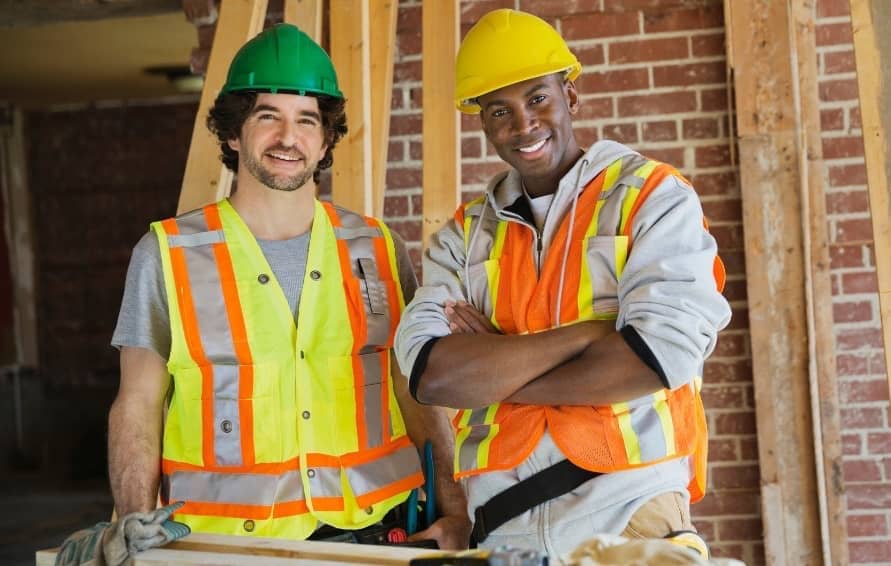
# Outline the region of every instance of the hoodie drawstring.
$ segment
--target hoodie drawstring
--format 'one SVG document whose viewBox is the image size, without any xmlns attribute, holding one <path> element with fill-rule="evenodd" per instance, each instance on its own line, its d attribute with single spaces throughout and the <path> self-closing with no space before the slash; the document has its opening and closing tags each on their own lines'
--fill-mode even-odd
<svg viewBox="0 0 891 566">
<path fill-rule="evenodd" d="M 588 165 L 587 159 L 583 159 L 576 178 L 574 195 L 570 215 L 568 230 L 564 245 L 557 295 L 555 312 L 556 314 L 556 321 L 555 328 L 561 327 L 561 310 L 566 267 L 570 245 L 572 240 L 577 204 L 580 197 L 580 186 L 581 178 Z"/>
</svg>

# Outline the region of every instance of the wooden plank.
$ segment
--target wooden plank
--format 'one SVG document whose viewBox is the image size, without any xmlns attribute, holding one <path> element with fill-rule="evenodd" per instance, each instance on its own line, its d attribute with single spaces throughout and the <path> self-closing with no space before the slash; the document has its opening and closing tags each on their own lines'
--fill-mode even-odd
<svg viewBox="0 0 891 566">
<path fill-rule="evenodd" d="M 202 564 L 229 565 L 260 564 L 264 565 L 293 564 L 319 565 L 374 564 L 386 566 L 405 566 L 414 558 L 442 553 L 440 551 L 417 548 L 263 538 L 245 537 L 192 533 L 186 537 L 160 548 L 149 550 L 135 555 L 134 566 L 143 566 L 167 564 Z M 36 555 L 37 566 L 53 564 L 58 549 L 39 551 Z"/>
<path fill-rule="evenodd" d="M 844 493 L 840 406 L 835 354 L 835 343 L 829 245 L 830 240 L 826 207 L 825 165 L 822 154 L 822 133 L 820 111 L 816 43 L 816 8 L 813 0 L 791 0 L 790 4 L 794 27 L 796 57 L 800 113 L 799 146 L 803 151 L 800 161 L 804 257 L 808 267 L 805 279 L 805 293 L 807 301 L 809 373 L 811 404 L 814 427 L 814 443 L 822 543 L 824 560 L 831 564 L 848 564 L 846 499 Z"/>
<path fill-rule="evenodd" d="M 332 197 L 334 202 L 351 210 L 364 214 L 372 214 L 371 120 L 369 14 L 368 2 L 364 0 L 330 0 L 330 35 L 331 57 L 338 75 L 339 85 L 347 100 L 346 107 L 349 131 L 334 150 L 334 162 L 332 168 Z"/>
<path fill-rule="evenodd" d="M 829 559 L 823 553 L 810 385 L 807 281 L 809 257 L 803 252 L 802 222 L 809 217 L 801 198 L 808 190 L 801 175 L 806 158 L 800 137 L 801 117 L 796 63 L 797 47 L 788 3 L 757 0 L 725 0 L 725 20 L 730 31 L 728 47 L 733 64 L 740 156 L 740 174 L 746 247 L 747 284 L 762 491 L 762 512 L 765 536 L 765 551 L 768 564 L 822 563 Z"/>
<path fill-rule="evenodd" d="M 424 0 L 422 10 L 422 66 L 423 88 L 422 98 L 423 114 L 423 142 L 422 203 L 423 208 L 422 235 L 424 246 L 432 234 L 451 218 L 460 200 L 461 177 L 460 172 L 460 118 L 454 104 L 455 73 L 454 69 L 460 30 L 459 0 Z"/>
<path fill-rule="evenodd" d="M 891 66 L 891 3 L 883 0 L 852 0 L 850 1 L 865 156 L 874 241 L 880 312 L 883 329 L 886 375 L 891 389 L 891 183 L 891 149 L 888 144 L 891 133 Z"/>
<path fill-rule="evenodd" d="M 283 18 L 285 22 L 296 25 L 316 42 L 320 44 L 322 35 L 322 0 L 284 0 L 284 14 Z"/>
<path fill-rule="evenodd" d="M 390 115 L 393 81 L 393 63 L 398 7 L 398 0 L 384 0 L 371 3 L 370 9 L 371 67 L 370 71 L 371 83 L 371 137 L 372 159 L 372 214 L 377 217 L 383 216 L 389 143 Z"/>
<path fill-rule="evenodd" d="M 267 0 L 227 0 L 221 3 L 214 39 L 211 49 L 206 76 L 192 135 L 189 153 L 177 210 L 179 214 L 219 200 L 229 194 L 233 175 L 222 164 L 219 158 L 220 149 L 215 137 L 207 129 L 205 123 L 207 114 L 225 81 L 229 66 L 235 54 L 242 45 L 261 31 L 267 8 Z"/>
<path fill-rule="evenodd" d="M 0 128 L 0 177 L 0 189 L 4 203 L 5 217 L 2 221 L 9 247 L 10 274 L 12 279 L 13 323 L 12 333 L 15 345 L 15 366 L 37 368 L 38 360 L 38 346 L 36 304 L 36 281 L 34 259 L 34 233 L 30 194 L 28 186 L 22 111 L 15 107 L 9 107 L 4 114 L 7 120 Z"/>
<path fill-rule="evenodd" d="M 182 11 L 181 0 L 27 0 L 0 0 L 0 27 L 27 26 L 34 26 L 73 21 L 146 16 Z"/>
</svg>

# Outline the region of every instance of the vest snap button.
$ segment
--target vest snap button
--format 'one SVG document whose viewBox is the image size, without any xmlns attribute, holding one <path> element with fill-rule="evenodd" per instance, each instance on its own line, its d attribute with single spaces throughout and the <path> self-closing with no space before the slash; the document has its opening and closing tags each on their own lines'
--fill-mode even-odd
<svg viewBox="0 0 891 566">
<path fill-rule="evenodd" d="M 243 527 L 245 531 L 249 532 L 253 532 L 255 528 L 255 522 L 252 520 L 245 520 L 243 524 Z"/>
<path fill-rule="evenodd" d="M 310 419 L 311 415 L 309 411 L 303 411 L 302 414 L 303 419 L 307 420 Z"/>
<path fill-rule="evenodd" d="M 300 350 L 299 355 L 300 359 L 304 359 L 305 358 L 305 354 L 303 350 Z"/>
<path fill-rule="evenodd" d="M 228 433 L 227 434 L 231 432 L 233 428 L 231 421 L 227 420 L 223 420 L 221 423 L 221 429 L 224 433 Z"/>
<path fill-rule="evenodd" d="M 315 280 L 319 280 L 320 279 L 322 275 L 321 274 L 318 270 L 312 270 L 310 274 L 311 279 Z"/>
<path fill-rule="evenodd" d="M 373 511 L 373 506 L 370 506 L 365 509 L 366 514 L 370 515 L 373 514 L 374 510 Z"/>
<path fill-rule="evenodd" d="M 308 469 L 307 471 L 307 475 L 310 479 L 311 478 L 315 477 L 315 470 L 313 469 Z"/>
<path fill-rule="evenodd" d="M 270 279 L 268 275 L 264 273 L 262 273 L 258 275 L 257 279 L 259 283 L 264 284 L 268 283 Z"/>
</svg>

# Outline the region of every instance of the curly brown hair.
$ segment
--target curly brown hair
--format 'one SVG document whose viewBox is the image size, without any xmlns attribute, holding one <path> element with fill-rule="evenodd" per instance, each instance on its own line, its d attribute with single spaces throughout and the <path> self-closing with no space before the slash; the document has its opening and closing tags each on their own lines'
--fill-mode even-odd
<svg viewBox="0 0 891 566">
<path fill-rule="evenodd" d="M 217 137 L 221 151 L 221 160 L 228 169 L 234 172 L 238 172 L 238 152 L 229 147 L 228 141 L 239 138 L 243 124 L 255 106 L 258 92 L 235 92 L 233 93 L 221 93 L 208 113 L 206 124 L 209 130 Z M 319 181 L 320 172 L 333 164 L 333 150 L 337 143 L 348 132 L 345 110 L 345 99 L 323 95 L 307 94 L 317 99 L 322 121 L 327 149 L 313 176 L 315 182 Z"/>
</svg>

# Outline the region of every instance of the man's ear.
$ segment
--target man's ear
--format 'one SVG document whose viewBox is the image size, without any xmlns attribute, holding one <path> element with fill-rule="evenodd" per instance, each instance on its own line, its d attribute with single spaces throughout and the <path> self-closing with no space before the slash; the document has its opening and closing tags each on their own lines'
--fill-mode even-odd
<svg viewBox="0 0 891 566">
<path fill-rule="evenodd" d="M 240 144 L 238 138 L 234 138 L 226 141 L 229 148 L 236 152 L 240 151 Z"/>
<path fill-rule="evenodd" d="M 567 98 L 568 107 L 571 114 L 576 114 L 580 107 L 579 96 L 573 80 L 566 80 L 564 83 L 564 92 Z"/>
</svg>

